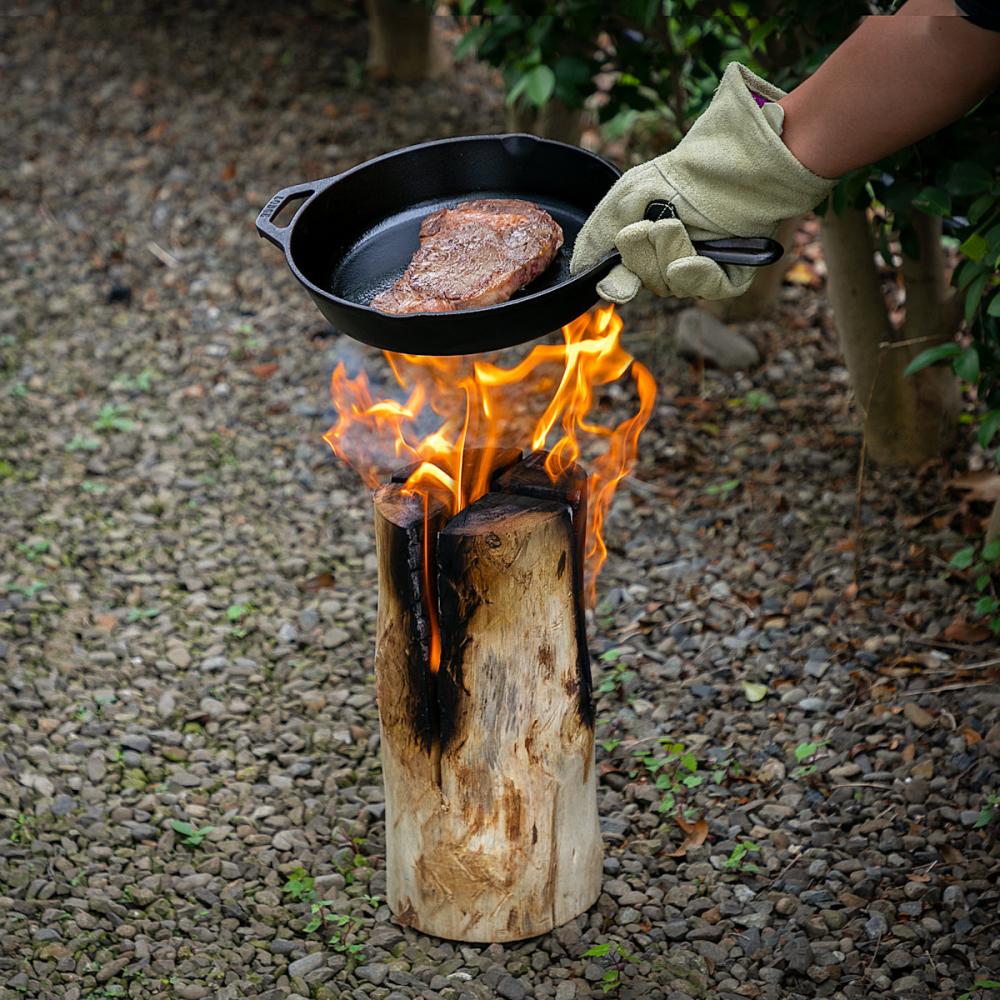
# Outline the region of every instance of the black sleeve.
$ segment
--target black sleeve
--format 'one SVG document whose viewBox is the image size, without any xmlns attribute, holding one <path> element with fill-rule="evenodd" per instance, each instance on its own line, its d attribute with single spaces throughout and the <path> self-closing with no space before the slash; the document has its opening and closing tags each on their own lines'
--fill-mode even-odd
<svg viewBox="0 0 1000 1000">
<path fill-rule="evenodd" d="M 965 17 L 972 23 L 987 30 L 1000 31 L 1000 7 L 995 0 L 955 0 L 956 5 Z"/>
</svg>

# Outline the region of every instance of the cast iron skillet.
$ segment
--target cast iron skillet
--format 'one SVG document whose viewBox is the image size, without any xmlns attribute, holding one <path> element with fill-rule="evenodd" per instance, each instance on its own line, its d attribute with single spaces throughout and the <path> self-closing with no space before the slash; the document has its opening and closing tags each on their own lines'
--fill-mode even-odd
<svg viewBox="0 0 1000 1000">
<path fill-rule="evenodd" d="M 568 269 L 574 241 L 588 215 L 621 174 L 615 166 L 582 148 L 525 134 L 451 138 L 409 147 L 377 157 L 338 175 L 285 188 L 272 197 L 256 219 L 257 231 L 283 251 L 289 267 L 329 322 L 342 333 L 379 348 L 420 355 L 456 355 L 488 351 L 532 340 L 571 321 L 597 302 L 595 285 L 621 260 L 615 252 L 585 272 L 571 277 Z M 372 309 L 366 303 L 397 280 L 417 249 L 419 222 L 432 211 L 472 198 L 525 198 L 551 214 L 563 229 L 565 242 L 549 269 L 504 304 L 455 312 L 391 315 Z M 735 238 L 694 244 L 699 252 L 721 262 L 758 266 L 778 260 L 783 250 L 774 240 Z M 288 201 L 305 196 L 288 224 L 279 227 L 271 219 Z M 652 203 L 646 216 L 659 218 L 671 211 L 667 202 Z"/>
</svg>

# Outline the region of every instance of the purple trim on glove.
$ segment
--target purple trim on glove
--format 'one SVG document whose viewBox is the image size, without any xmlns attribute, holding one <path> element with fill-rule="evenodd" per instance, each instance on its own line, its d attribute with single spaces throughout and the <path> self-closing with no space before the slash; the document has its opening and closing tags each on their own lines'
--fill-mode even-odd
<svg viewBox="0 0 1000 1000">
<path fill-rule="evenodd" d="M 751 95 L 759 107 L 763 107 L 766 103 L 772 103 L 770 100 L 751 90 Z"/>
</svg>

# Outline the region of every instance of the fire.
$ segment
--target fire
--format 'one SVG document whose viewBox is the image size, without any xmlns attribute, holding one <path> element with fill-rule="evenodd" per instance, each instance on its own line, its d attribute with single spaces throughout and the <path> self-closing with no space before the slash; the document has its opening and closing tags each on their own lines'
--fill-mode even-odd
<svg viewBox="0 0 1000 1000">
<path fill-rule="evenodd" d="M 656 386 L 648 369 L 632 358 L 620 345 L 621 320 L 610 305 L 587 312 L 563 328 L 563 344 L 535 346 L 525 358 L 510 368 L 468 357 L 430 357 L 385 352 L 403 399 L 374 399 L 364 370 L 351 379 L 341 362 L 331 379 L 332 400 L 339 419 L 324 437 L 337 456 L 352 466 L 372 490 L 401 468 L 412 468 L 404 488 L 424 498 L 425 511 L 429 496 L 443 502 L 452 516 L 488 492 L 490 479 L 501 448 L 548 450 L 546 470 L 554 481 L 577 460 L 589 468 L 585 564 L 587 601 L 593 605 L 597 576 L 606 558 L 603 524 L 618 484 L 636 462 L 638 437 L 651 415 Z M 612 428 L 594 421 L 595 391 L 631 375 L 638 398 L 637 413 Z M 432 630 L 431 668 L 436 670 L 440 652 L 440 631 L 429 606 Z"/>
</svg>

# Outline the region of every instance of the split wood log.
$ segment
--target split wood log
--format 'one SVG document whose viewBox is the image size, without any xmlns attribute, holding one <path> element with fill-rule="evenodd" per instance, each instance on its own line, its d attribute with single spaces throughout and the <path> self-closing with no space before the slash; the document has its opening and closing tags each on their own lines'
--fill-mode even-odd
<svg viewBox="0 0 1000 1000">
<path fill-rule="evenodd" d="M 392 483 L 376 491 L 375 512 L 379 573 L 379 604 L 376 670 L 386 801 L 387 901 L 399 922 L 443 938 L 476 942 L 510 941 L 544 933 L 586 911 L 600 893 L 603 853 L 597 813 L 590 675 L 580 601 L 578 541 L 572 506 L 550 488 L 550 498 L 492 491 L 445 524 L 440 508 L 429 509 L 433 545 L 424 549 L 424 503 Z M 437 572 L 436 609 L 429 609 L 422 585 L 425 550 Z M 440 667 L 430 671 L 430 610 L 441 624 Z"/>
</svg>

